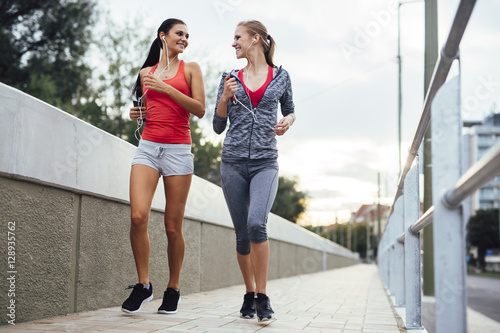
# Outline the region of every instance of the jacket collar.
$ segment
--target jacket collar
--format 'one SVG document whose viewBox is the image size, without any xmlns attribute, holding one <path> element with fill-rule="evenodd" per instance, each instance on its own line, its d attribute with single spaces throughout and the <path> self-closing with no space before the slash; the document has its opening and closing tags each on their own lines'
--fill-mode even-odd
<svg viewBox="0 0 500 333">
<path fill-rule="evenodd" d="M 239 69 L 234 69 L 229 72 L 230 77 L 235 77 L 238 81 L 240 81 L 238 77 L 238 73 Z M 282 71 L 282 67 L 281 65 L 277 67 L 276 73 L 273 79 L 277 77 L 281 72 Z"/>
</svg>

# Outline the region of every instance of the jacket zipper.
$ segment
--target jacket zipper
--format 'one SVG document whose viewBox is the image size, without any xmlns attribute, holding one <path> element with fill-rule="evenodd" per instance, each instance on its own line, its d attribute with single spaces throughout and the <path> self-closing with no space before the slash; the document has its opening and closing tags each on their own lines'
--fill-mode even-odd
<svg viewBox="0 0 500 333">
<path fill-rule="evenodd" d="M 251 145 L 253 133 L 253 129 L 255 121 L 252 116 L 252 123 L 249 140 L 248 157 L 250 160 L 251 158 Z M 243 89 L 245 91 L 245 95 L 246 95 L 250 102 L 251 107 L 252 106 L 254 114 L 257 115 L 256 110 L 257 112 L 257 107 L 254 107 L 246 91 Z M 269 86 L 279 74 L 278 71 L 279 68 L 278 67 L 276 74 L 269 83 L 268 86 L 269 88 Z M 233 73 L 233 77 L 235 77 L 240 83 L 243 87 L 243 83 L 240 80 L 238 76 Z M 260 100 L 259 103 L 258 102 L 257 106 L 260 104 Z M 267 87 L 266 86 L 266 90 L 264 93 L 267 91 Z"/>
</svg>

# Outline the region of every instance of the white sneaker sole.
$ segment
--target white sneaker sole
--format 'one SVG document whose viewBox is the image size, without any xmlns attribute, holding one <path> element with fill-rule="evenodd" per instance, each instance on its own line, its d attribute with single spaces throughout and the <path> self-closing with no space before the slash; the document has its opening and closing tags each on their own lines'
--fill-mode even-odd
<svg viewBox="0 0 500 333">
<path fill-rule="evenodd" d="M 252 316 L 248 315 L 243 315 L 241 312 L 240 314 L 240 318 L 249 319 L 255 318 L 253 317 L 256 315 L 250 315 Z"/>
<path fill-rule="evenodd" d="M 153 298 L 153 293 L 152 295 L 143 301 L 140 306 L 137 310 L 129 310 L 122 307 L 121 310 L 126 313 L 130 314 L 134 314 L 140 311 L 142 307 L 143 304 L 148 302 L 152 300 Z"/>
<path fill-rule="evenodd" d="M 263 322 L 268 321 L 274 318 L 274 314 L 273 316 L 272 314 L 270 318 L 265 317 L 267 318 L 263 318 L 257 317 L 258 321 L 259 322 Z"/>
</svg>

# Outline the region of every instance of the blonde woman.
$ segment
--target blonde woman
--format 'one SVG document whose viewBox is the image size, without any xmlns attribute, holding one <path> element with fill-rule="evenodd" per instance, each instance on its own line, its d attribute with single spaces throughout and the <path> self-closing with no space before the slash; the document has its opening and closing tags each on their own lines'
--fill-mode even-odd
<svg viewBox="0 0 500 333">
<path fill-rule="evenodd" d="M 247 65 L 242 69 L 223 74 L 219 88 L 213 122 L 214 131 L 218 134 L 224 132 L 229 118 L 230 125 L 223 144 L 221 170 L 222 187 L 235 230 L 237 258 L 246 288 L 243 304 L 240 310 L 240 316 L 244 318 L 253 318 L 256 314 L 259 321 L 270 320 L 274 315 L 266 289 L 270 250 L 266 227 L 268 216 L 276 195 L 278 184 L 277 142 L 276 137 L 286 133 L 295 120 L 294 107 L 290 77 L 287 71 L 273 63 L 275 44 L 274 39 L 269 35 L 265 26 L 259 21 L 252 20 L 239 23 L 236 28 L 232 45 L 235 49 L 237 59 L 247 59 Z M 283 117 L 278 121 L 277 114 L 279 104 Z"/>
</svg>

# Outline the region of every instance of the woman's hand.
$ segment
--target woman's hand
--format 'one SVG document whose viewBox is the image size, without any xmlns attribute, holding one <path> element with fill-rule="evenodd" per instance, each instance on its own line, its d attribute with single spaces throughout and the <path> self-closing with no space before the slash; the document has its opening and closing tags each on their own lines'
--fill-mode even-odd
<svg viewBox="0 0 500 333">
<path fill-rule="evenodd" d="M 134 121 L 141 118 L 144 119 L 146 119 L 147 111 L 146 107 L 131 107 L 129 115 L 131 120 L 135 120 Z M 141 116 L 142 113 L 142 117 Z"/>
<path fill-rule="evenodd" d="M 231 98 L 232 98 L 238 89 L 237 83 L 235 78 L 231 78 L 229 74 L 225 79 L 224 85 L 224 89 L 220 100 L 224 100 L 227 104 Z"/>
<path fill-rule="evenodd" d="M 148 89 L 156 91 L 162 93 L 166 93 L 168 86 L 166 83 L 154 76 L 150 74 L 146 74 L 143 79 L 144 81 L 145 88 Z"/>
<path fill-rule="evenodd" d="M 294 121 L 293 116 L 286 116 L 281 119 L 276 126 L 275 125 L 274 132 L 277 134 L 275 135 L 281 136 L 286 133 Z"/>
</svg>

